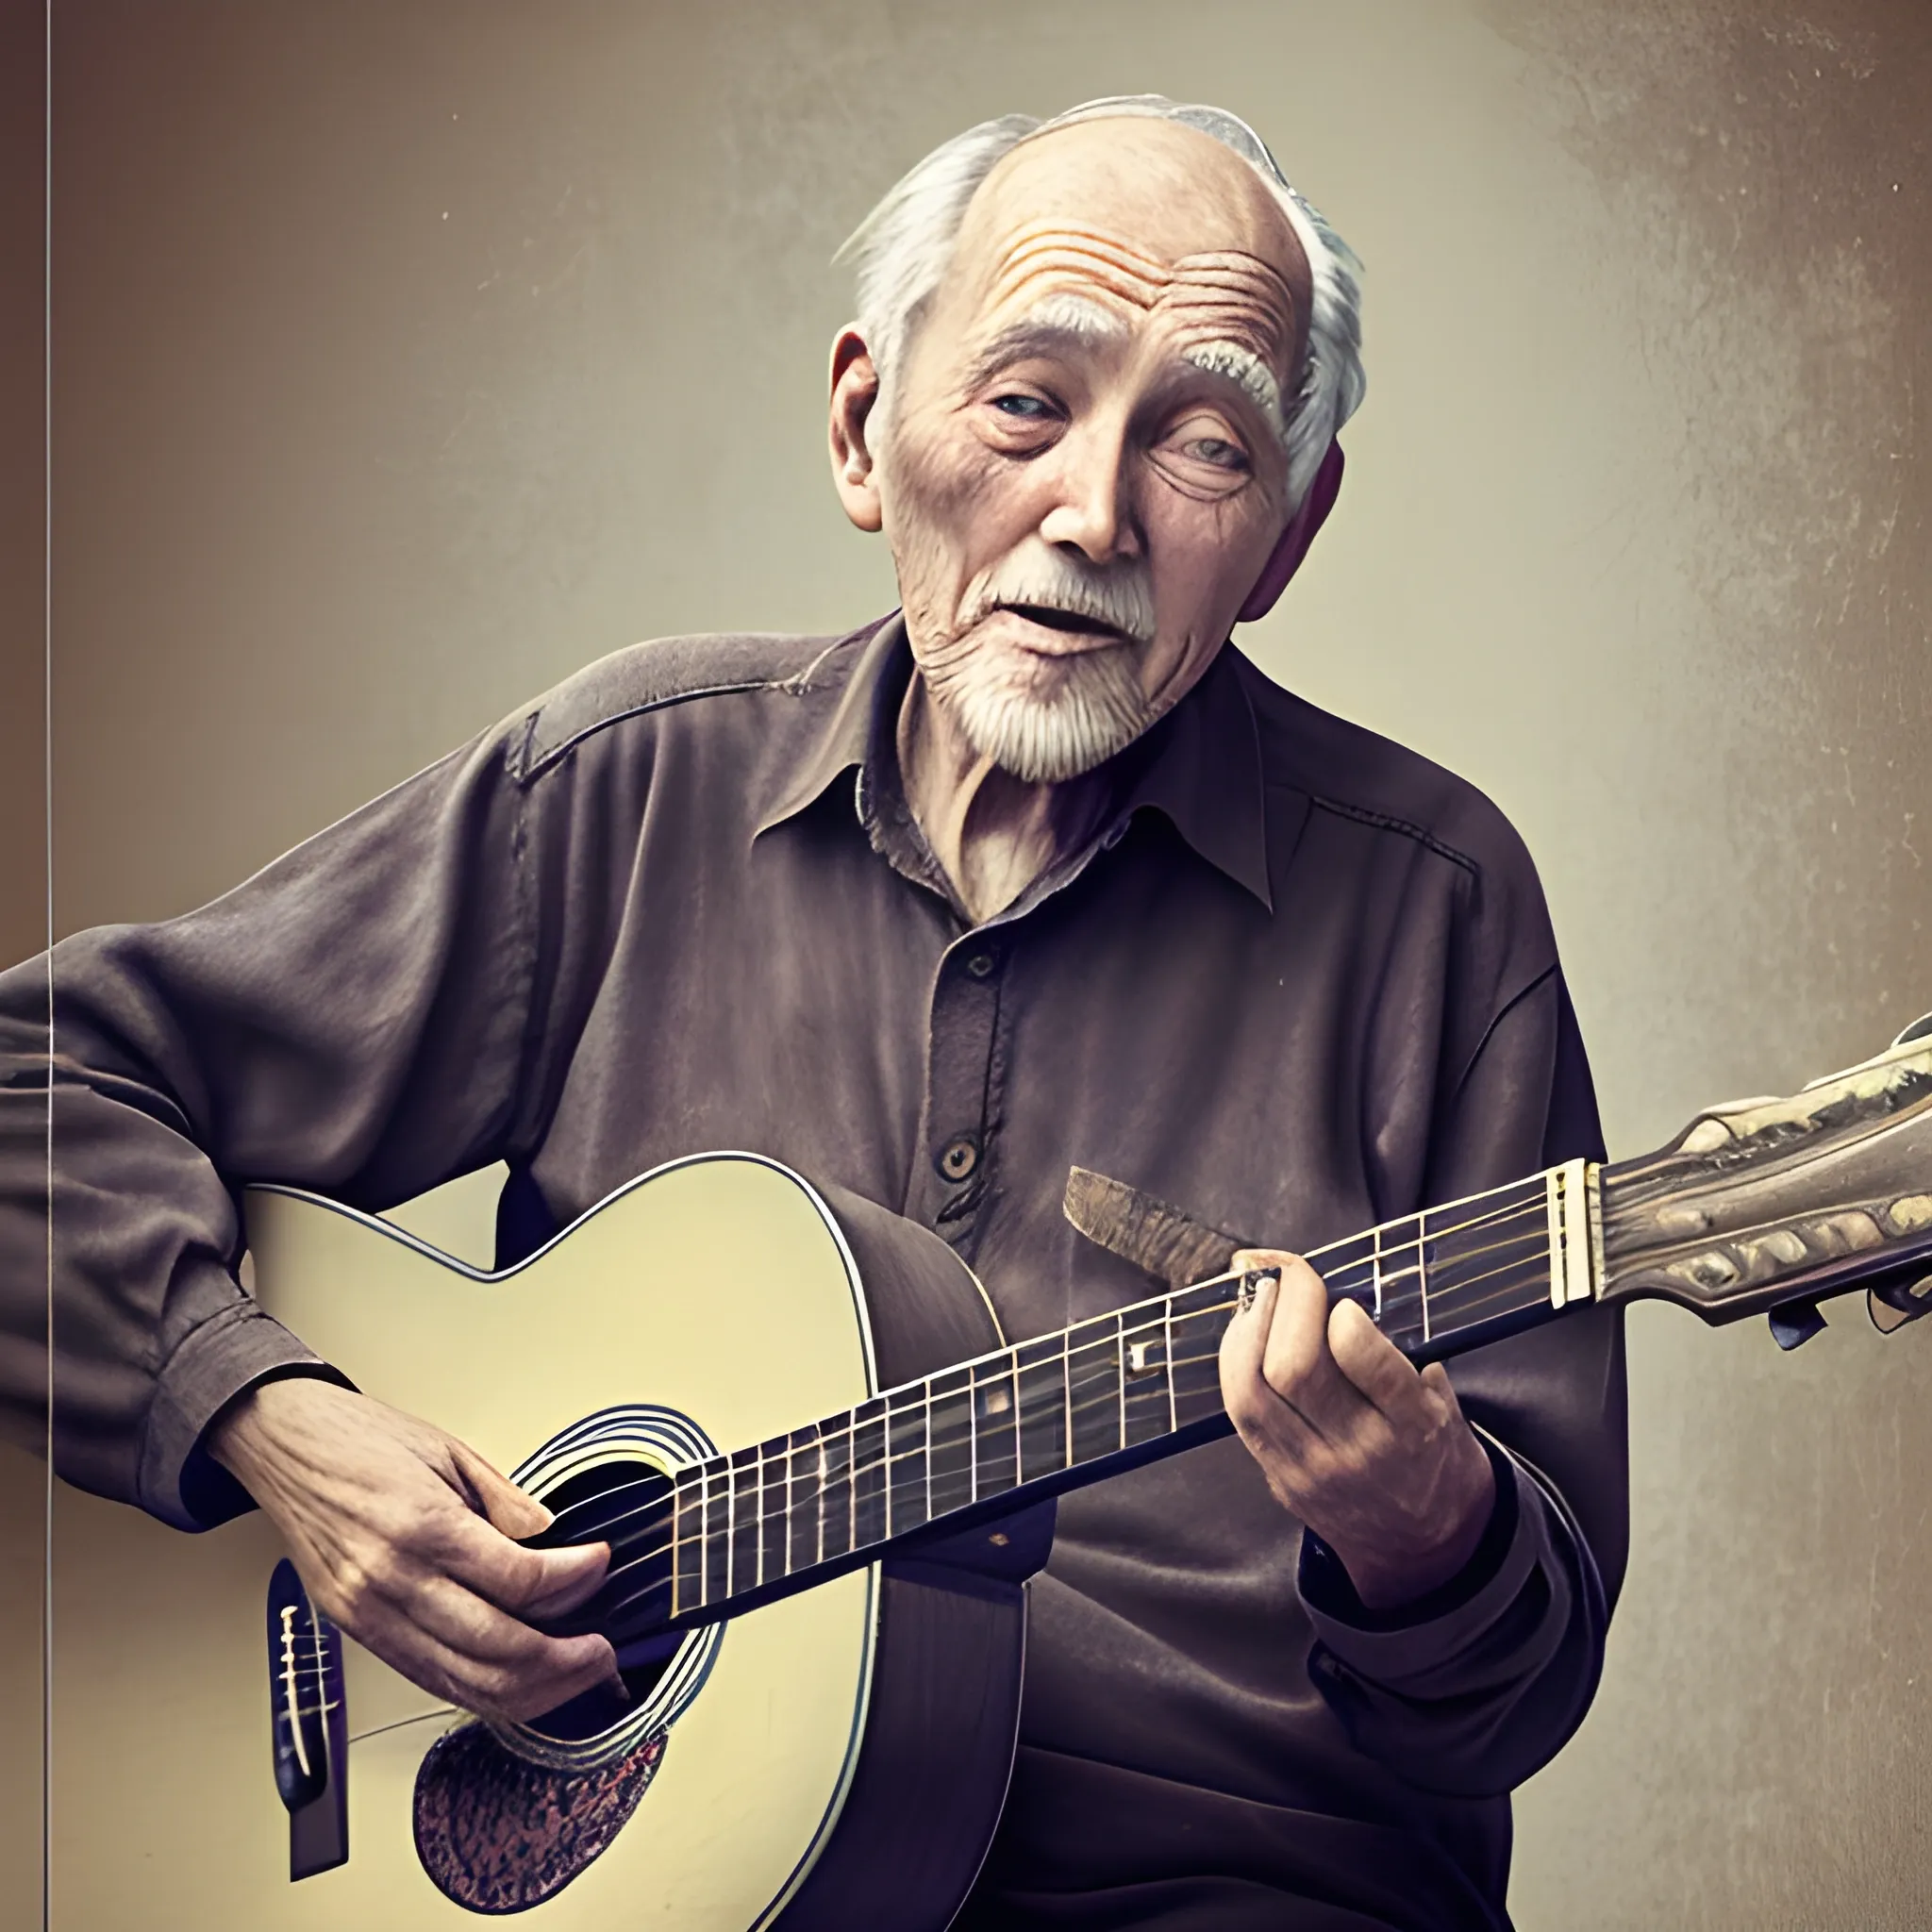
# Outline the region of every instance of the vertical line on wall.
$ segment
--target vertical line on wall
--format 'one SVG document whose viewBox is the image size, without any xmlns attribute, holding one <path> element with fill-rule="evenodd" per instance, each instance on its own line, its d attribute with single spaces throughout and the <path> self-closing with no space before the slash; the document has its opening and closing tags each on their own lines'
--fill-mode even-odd
<svg viewBox="0 0 1932 1932">
<path fill-rule="evenodd" d="M 42 308 L 43 672 L 42 709 L 44 903 L 47 1011 L 44 1171 L 46 1215 L 45 1263 L 45 1308 L 46 1386 L 43 1510 L 43 1569 L 41 1630 L 42 1759 L 42 1932 L 51 1932 L 53 1686 L 54 1360 L 53 1059 L 54 1040 L 53 703 L 52 606 L 53 590 L 52 462 L 53 0 L 45 0 L 43 14 L 43 296 Z"/>
</svg>

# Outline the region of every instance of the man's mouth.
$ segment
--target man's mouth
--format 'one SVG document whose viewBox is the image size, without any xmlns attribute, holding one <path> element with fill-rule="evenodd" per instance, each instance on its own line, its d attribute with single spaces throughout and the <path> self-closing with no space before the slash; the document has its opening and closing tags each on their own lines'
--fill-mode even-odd
<svg viewBox="0 0 1932 1932">
<path fill-rule="evenodd" d="M 1124 643 L 1127 641 L 1120 631 L 1092 617 L 1056 607 L 1026 603 L 1013 603 L 996 607 L 1033 624 L 1068 636 L 1071 649 L 1091 647 L 1070 641 L 1076 639 L 1091 641 L 1092 645 Z"/>
</svg>

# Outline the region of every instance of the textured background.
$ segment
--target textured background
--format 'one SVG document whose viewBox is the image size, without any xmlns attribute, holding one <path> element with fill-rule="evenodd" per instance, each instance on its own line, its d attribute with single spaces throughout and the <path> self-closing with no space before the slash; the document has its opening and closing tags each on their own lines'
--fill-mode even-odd
<svg viewBox="0 0 1932 1932">
<path fill-rule="evenodd" d="M 891 601 L 888 558 L 843 525 L 824 475 L 823 361 L 848 296 L 825 258 L 888 180 L 938 140 L 985 114 L 1145 88 L 1222 103 L 1248 116 L 1367 260 L 1369 391 L 1341 508 L 1284 606 L 1243 641 L 1277 678 L 1461 770 L 1499 799 L 1540 858 L 1618 1153 L 1653 1145 L 1710 1099 L 1790 1087 L 1871 1052 L 1932 1002 L 1932 784 L 1925 391 L 1932 315 L 1932 14 L 1920 0 L 1728 7 L 1694 0 L 985 1 L 978 7 L 796 0 L 687 8 L 459 0 L 297 7 L 61 0 L 55 49 L 55 748 L 58 924 L 159 916 L 198 902 L 588 658 L 642 635 L 701 627 L 842 628 Z M 1514 1907 L 1523 1928 L 1917 1926 L 1932 1919 L 1932 1692 L 1921 1607 L 1932 1592 L 1919 1490 L 1932 1423 L 1920 1396 L 1932 1334 L 1881 1341 L 1850 1316 L 1792 1359 L 1757 1328 L 1710 1334 L 1668 1310 L 1632 1321 L 1636 1550 L 1598 1706 L 1575 1743 L 1523 1793 Z M 8 704 L 7 768 L 8 937 L 33 943 L 32 740 Z M 0 1463 L 9 1578 L 33 1554 L 37 1470 Z M 0 1597 L 21 1633 L 0 1677 L 30 1743 L 32 1592 Z M 54 1924 L 85 1932 L 83 1877 L 56 1857 Z M 30 630 L 31 577 L 7 572 Z"/>
<path fill-rule="evenodd" d="M 43 944 L 46 924 L 43 726 L 44 555 L 42 327 L 43 144 L 43 39 L 38 10 L 15 0 L 0 5 L 0 959 L 21 958 Z M 0 1446 L 0 1926 L 35 1924 L 42 1890 L 42 1754 L 41 1644 L 46 1491 L 43 1467 Z"/>
</svg>

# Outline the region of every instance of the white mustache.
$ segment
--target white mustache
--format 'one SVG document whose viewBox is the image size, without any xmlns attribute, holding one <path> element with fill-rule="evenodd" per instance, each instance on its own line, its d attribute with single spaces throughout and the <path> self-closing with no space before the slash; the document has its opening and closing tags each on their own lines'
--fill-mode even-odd
<svg viewBox="0 0 1932 1932">
<path fill-rule="evenodd" d="M 1156 625 L 1152 596 L 1142 566 L 1105 571 L 1083 570 L 1065 558 L 1050 555 L 1005 561 L 987 570 L 968 587 L 961 613 L 961 628 L 970 628 L 999 608 L 1023 605 L 1057 610 L 1106 626 L 1138 646 L 1152 642 Z"/>
</svg>

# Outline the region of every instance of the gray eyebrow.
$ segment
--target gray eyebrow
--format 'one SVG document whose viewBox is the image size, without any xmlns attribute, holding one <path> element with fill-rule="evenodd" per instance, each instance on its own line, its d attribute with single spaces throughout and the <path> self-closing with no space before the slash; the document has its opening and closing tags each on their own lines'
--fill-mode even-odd
<svg viewBox="0 0 1932 1932">
<path fill-rule="evenodd" d="M 1100 305 L 1076 295 L 1050 295 L 1022 318 L 1000 331 L 974 359 L 969 379 L 975 384 L 1013 362 L 1036 355 L 1050 356 L 1124 338 L 1128 332 L 1125 323 Z"/>
<path fill-rule="evenodd" d="M 1207 373 L 1222 375 L 1235 382 L 1260 412 L 1279 438 L 1286 441 L 1287 427 L 1280 386 L 1272 370 L 1258 355 L 1239 344 L 1224 341 L 1195 344 L 1183 352 L 1185 360 Z"/>
</svg>

